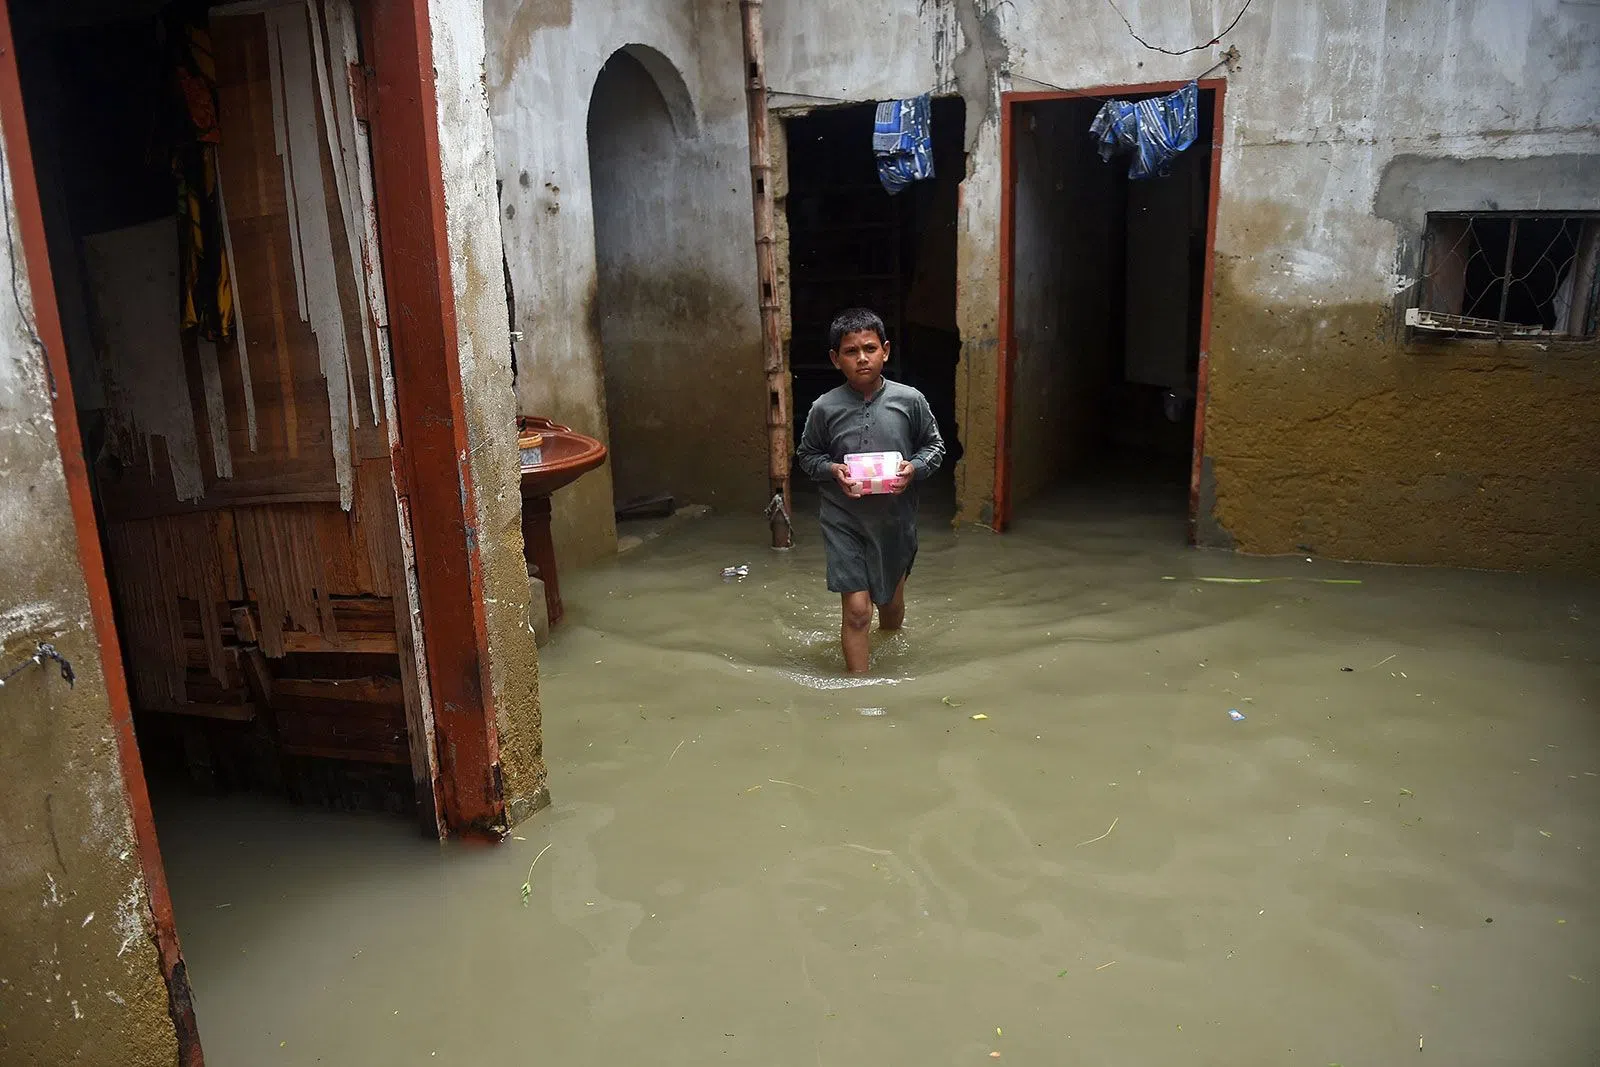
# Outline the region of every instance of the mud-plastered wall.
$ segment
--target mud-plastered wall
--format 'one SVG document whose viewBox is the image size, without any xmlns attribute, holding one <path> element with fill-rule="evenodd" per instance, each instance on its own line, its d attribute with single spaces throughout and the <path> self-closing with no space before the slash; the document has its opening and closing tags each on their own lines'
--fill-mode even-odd
<svg viewBox="0 0 1600 1067">
<path fill-rule="evenodd" d="M 967 100 L 969 168 L 962 190 L 958 300 L 964 346 L 959 381 L 965 459 L 958 480 L 962 518 L 987 519 L 993 481 L 1001 175 L 998 101 L 1003 91 L 1088 89 L 1187 80 L 1217 65 L 1230 46 L 1239 58 L 1211 74 L 1226 79 L 1204 455 L 1199 530 L 1204 542 L 1260 553 L 1307 552 L 1363 559 L 1504 567 L 1596 568 L 1600 457 L 1592 429 L 1600 412 L 1600 366 L 1594 344 L 1414 342 L 1403 331 L 1403 311 L 1415 302 L 1425 215 L 1437 211 L 1589 211 L 1600 207 L 1593 157 L 1600 153 L 1600 7 L 1557 0 L 1363 0 L 1253 5 L 1219 44 L 1208 46 L 1242 10 L 1233 0 L 1181 5 L 1145 0 L 1045 4 L 982 0 L 894 0 L 866 12 L 844 0 L 768 4 L 769 77 L 778 107 L 816 100 L 857 102 L 926 92 L 959 92 Z"/>
<path fill-rule="evenodd" d="M 500 763 L 508 815 L 513 823 L 547 803 L 535 644 L 522 539 L 516 413 L 495 192 L 492 138 L 484 81 L 485 41 L 481 6 L 472 0 L 429 0 L 448 241 L 469 452 L 461 461 L 469 467 L 474 489 L 476 552 L 482 575 L 491 697 L 497 720 Z"/>
<path fill-rule="evenodd" d="M 757 509 L 765 500 L 764 395 L 756 289 L 738 6 L 715 2 L 657 5 L 608 0 L 579 4 L 564 0 L 490 0 L 486 4 L 489 91 L 501 192 L 501 221 L 516 309 L 519 408 L 523 414 L 546 416 L 603 440 L 614 450 L 611 463 L 554 496 L 553 528 L 558 556 L 566 567 L 614 553 L 616 497 L 657 492 L 730 510 Z M 636 110 L 665 108 L 669 121 L 628 140 L 626 115 L 607 108 L 600 154 L 606 172 L 592 175 L 588 117 L 596 83 L 607 61 L 623 49 L 662 98 L 639 100 Z"/>
<path fill-rule="evenodd" d="M 151 927 L 148 898 L 136 844 L 62 464 L 43 350 L 33 331 L 26 267 L 5 259 L 18 244 L 7 161 L 3 208 L 14 238 L 0 247 L 0 275 L 16 286 L 0 300 L 0 545 L 0 674 L 9 673 L 47 641 L 70 661 L 77 680 L 69 687 L 55 662 L 25 667 L 0 686 L 0 1034 L 0 1063 L 169 1067 L 177 1061 L 177 1041 Z"/>
</svg>

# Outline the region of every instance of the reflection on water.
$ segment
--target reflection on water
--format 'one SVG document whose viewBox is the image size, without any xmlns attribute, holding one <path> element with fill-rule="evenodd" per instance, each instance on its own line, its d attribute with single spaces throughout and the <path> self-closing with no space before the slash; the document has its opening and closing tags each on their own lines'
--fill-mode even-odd
<svg viewBox="0 0 1600 1067">
<path fill-rule="evenodd" d="M 706 518 L 563 583 L 568 618 L 543 656 L 541 685 L 553 804 L 499 848 L 419 842 L 404 821 L 289 810 L 264 801 L 164 799 L 157 814 L 210 1064 L 267 1064 L 870 1064 L 1075 1063 L 1594 1063 L 1600 1055 L 1600 722 L 1600 597 L 1594 587 L 1506 576 L 1241 558 L 1183 550 L 1181 517 L 1101 501 L 1064 499 L 1023 517 L 1006 537 L 929 525 L 910 589 L 907 631 L 876 640 L 872 678 L 840 676 L 837 599 L 823 588 L 821 551 L 807 524 L 793 553 L 765 553 L 760 522 Z M 1359 578 L 1360 584 L 1163 582 L 1166 575 Z M 747 579 L 723 583 L 722 567 L 750 562 Z"/>
</svg>

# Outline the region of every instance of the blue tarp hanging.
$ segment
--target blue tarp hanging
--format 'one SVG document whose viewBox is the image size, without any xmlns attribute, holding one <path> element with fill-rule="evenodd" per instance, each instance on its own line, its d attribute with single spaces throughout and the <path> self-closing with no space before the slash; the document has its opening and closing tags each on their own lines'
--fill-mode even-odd
<svg viewBox="0 0 1600 1067">
<path fill-rule="evenodd" d="M 1138 180 L 1165 175 L 1172 159 L 1193 144 L 1197 136 L 1198 85 L 1192 82 L 1168 96 L 1138 101 L 1110 100 L 1100 109 L 1090 127 L 1090 133 L 1098 138 L 1100 157 L 1107 161 L 1118 152 L 1133 152 L 1128 177 Z"/>
<path fill-rule="evenodd" d="M 915 181 L 934 177 L 934 167 L 932 155 L 929 94 L 924 94 L 915 98 L 882 102 L 877 105 L 873 137 L 873 149 L 878 161 L 879 176 L 884 187 L 892 196 Z"/>
</svg>

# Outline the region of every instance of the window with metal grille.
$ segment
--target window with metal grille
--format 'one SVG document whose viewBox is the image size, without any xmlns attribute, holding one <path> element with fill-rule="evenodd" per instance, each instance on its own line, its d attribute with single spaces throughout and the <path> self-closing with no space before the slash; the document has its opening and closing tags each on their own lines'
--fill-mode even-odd
<svg viewBox="0 0 1600 1067">
<path fill-rule="evenodd" d="M 1597 249 L 1600 245 L 1600 213 L 1576 214 L 1496 212 L 1492 213 L 1429 213 L 1424 241 L 1423 273 L 1417 306 L 1407 311 L 1406 324 L 1420 333 L 1510 340 L 1593 337 L 1596 331 Z"/>
</svg>

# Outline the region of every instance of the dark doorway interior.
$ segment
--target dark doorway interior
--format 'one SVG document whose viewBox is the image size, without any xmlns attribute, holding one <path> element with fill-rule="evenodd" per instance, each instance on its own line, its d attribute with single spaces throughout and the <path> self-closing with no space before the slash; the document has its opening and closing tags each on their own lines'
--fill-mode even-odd
<svg viewBox="0 0 1600 1067">
<path fill-rule="evenodd" d="M 884 318 L 892 347 L 887 376 L 918 388 L 927 396 L 946 442 L 947 456 L 937 481 L 950 485 L 961 448 L 956 420 L 956 367 L 961 351 L 956 314 L 957 220 L 960 182 L 965 178 L 964 103 L 958 96 L 933 100 L 932 117 L 935 175 L 891 197 L 881 185 L 871 145 L 875 105 L 867 104 L 819 111 L 787 120 L 789 186 L 787 197 L 792 335 L 789 354 L 793 379 L 793 405 L 797 436 L 813 401 L 842 380 L 828 360 L 828 327 L 835 313 L 849 306 L 869 306 Z"/>
<path fill-rule="evenodd" d="M 1102 161 L 1089 128 L 1104 99 L 1085 96 L 1017 104 L 1013 129 L 1015 196 L 1013 334 L 1015 339 L 1009 456 L 1014 506 L 1052 487 L 1109 487 L 1132 492 L 1164 513 L 1186 509 L 1193 442 L 1207 247 L 1214 91 L 1201 90 L 1197 141 L 1176 159 L 1165 176 L 1131 181 L 1126 155 Z"/>
<path fill-rule="evenodd" d="M 176 4 L 132 6 L 95 19 L 31 2 L 13 8 L 19 67 L 57 301 L 144 773 L 160 798 L 256 790 L 319 806 L 414 813 L 430 834 L 438 832 L 430 755 L 420 727 L 421 707 L 385 423 L 362 333 L 371 328 L 334 175 L 338 173 L 310 67 L 297 83 L 269 75 L 269 18 L 256 11 L 204 19 Z M 275 146 L 274 100 L 308 125 L 298 182 L 320 167 L 323 188 L 298 199 L 324 217 L 291 224 L 290 166 Z M 189 32 L 200 33 L 216 76 L 214 133 L 198 133 L 178 72 L 190 70 Z M 225 271 L 232 324 L 207 336 L 208 291 L 220 288 L 206 270 Z M 294 54 L 315 55 L 304 7 L 277 39 Z M 200 246 L 220 250 L 210 266 L 186 266 L 185 226 L 202 232 Z M 344 366 L 324 362 L 334 321 L 316 316 L 336 301 Z M 196 203 L 214 198 L 215 214 L 198 206 L 179 223 L 179 172 Z M 321 305 L 309 279 L 331 278 L 333 296 Z M 182 299 L 185 270 L 199 278 Z M 336 442 L 345 445 L 343 487 Z"/>
</svg>

